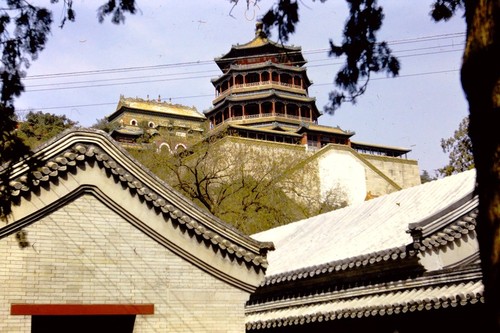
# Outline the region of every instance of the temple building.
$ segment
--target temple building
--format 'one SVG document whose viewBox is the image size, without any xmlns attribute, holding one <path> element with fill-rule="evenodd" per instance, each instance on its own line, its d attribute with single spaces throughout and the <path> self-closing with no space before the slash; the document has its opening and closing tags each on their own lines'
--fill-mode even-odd
<svg viewBox="0 0 500 333">
<path fill-rule="evenodd" d="M 263 140 L 304 145 L 311 149 L 319 149 L 331 143 L 345 145 L 364 152 L 400 158 L 411 150 L 392 147 L 371 145 L 351 142 L 351 137 L 356 133 L 349 131 L 345 131 L 339 128 L 319 125 L 318 120 L 321 114 L 316 105 L 315 98 L 309 96 L 308 90 L 312 83 L 307 74 L 306 63 L 300 47 L 283 45 L 269 40 L 262 29 L 262 23 L 257 23 L 255 37 L 250 42 L 240 45 L 233 45 L 230 51 L 214 61 L 224 74 L 212 80 L 215 90 L 215 97 L 212 108 L 204 112 L 210 124 L 210 129 L 214 130 L 225 125 L 233 135 Z"/>
<path fill-rule="evenodd" d="M 134 98 L 128 98 L 120 95 L 120 99 L 114 112 L 107 117 L 109 122 L 116 125 L 110 134 L 116 140 L 124 144 L 132 144 L 138 142 L 138 139 L 145 134 L 152 137 L 159 149 L 167 149 L 172 152 L 178 151 L 181 148 L 185 150 L 190 143 L 200 140 L 206 133 L 206 118 L 193 107 L 162 101 L 160 96 L 157 100 Z"/>
<path fill-rule="evenodd" d="M 335 128 L 318 125 L 318 118 L 321 114 L 316 106 L 315 98 L 309 96 L 308 89 L 312 83 L 304 66 L 306 62 L 299 47 L 286 46 L 270 41 L 262 29 L 262 24 L 257 22 L 255 38 L 246 44 L 233 46 L 229 52 L 214 61 L 224 74 L 212 80 L 215 90 L 215 97 L 212 108 L 204 112 L 210 124 L 210 129 L 214 130 L 226 124 L 233 135 L 269 141 L 306 145 L 310 147 L 320 148 L 329 143 L 348 144 L 350 138 L 354 133 Z"/>
<path fill-rule="evenodd" d="M 261 23 L 257 23 L 254 37 L 249 43 L 234 45 L 226 54 L 214 59 L 222 74 L 211 81 L 215 89 L 215 97 L 210 108 L 201 113 L 191 107 L 154 100 L 121 97 L 116 109 L 107 119 L 116 126 L 110 135 L 124 145 L 135 144 L 144 140 L 144 135 L 149 136 L 159 149 L 164 149 L 174 153 L 208 137 L 220 139 L 220 148 L 229 153 L 246 145 L 260 152 L 268 150 L 269 162 L 277 153 L 289 154 L 291 150 L 297 158 L 297 166 L 289 170 L 284 177 L 296 184 L 303 196 L 316 197 L 318 203 L 335 190 L 341 188 L 347 195 L 349 203 L 361 202 L 368 198 L 375 197 L 420 184 L 420 177 L 417 161 L 406 158 L 411 149 L 400 147 L 366 143 L 353 141 L 354 132 L 319 124 L 318 120 L 322 114 L 317 108 L 315 98 L 310 96 L 308 90 L 312 83 L 307 74 L 306 63 L 300 47 L 286 46 L 269 40 L 263 31 Z"/>
<path fill-rule="evenodd" d="M 344 130 L 339 127 L 324 126 L 318 123 L 321 113 L 317 108 L 315 98 L 310 96 L 308 90 L 312 83 L 307 74 L 306 63 L 300 47 L 288 46 L 269 40 L 262 28 L 262 23 L 257 23 L 254 39 L 244 44 L 233 45 L 228 52 L 214 60 L 223 74 L 211 80 L 215 90 L 215 96 L 210 109 L 204 111 L 210 128 L 209 135 L 228 136 L 238 137 L 240 143 L 246 141 L 248 145 L 257 146 L 267 143 L 266 147 L 271 151 L 293 149 L 297 146 L 302 147 L 302 153 L 305 159 L 289 175 L 303 189 L 319 194 L 318 201 L 333 189 L 342 187 L 348 195 L 348 201 L 352 203 L 420 184 L 418 165 L 416 161 L 407 159 L 410 149 L 399 147 L 357 142 L 352 140 L 354 132 Z M 269 143 L 286 144 L 270 148 Z"/>
</svg>

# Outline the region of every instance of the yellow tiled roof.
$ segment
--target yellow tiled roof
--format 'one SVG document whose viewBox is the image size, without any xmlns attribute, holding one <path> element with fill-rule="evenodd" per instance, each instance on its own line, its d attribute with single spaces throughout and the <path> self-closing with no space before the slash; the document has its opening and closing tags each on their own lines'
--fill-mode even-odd
<svg viewBox="0 0 500 333">
<path fill-rule="evenodd" d="M 309 130 L 323 132 L 338 134 L 350 134 L 352 135 L 353 133 L 346 131 L 343 130 L 338 127 L 334 127 L 321 125 L 313 124 L 309 124 L 307 127 Z"/>
<path fill-rule="evenodd" d="M 206 118 L 203 114 L 199 113 L 194 107 L 190 107 L 178 104 L 173 104 L 166 102 L 160 102 L 152 100 L 147 100 L 136 98 L 120 98 L 120 101 L 117 107 L 117 111 L 124 106 L 133 109 L 155 112 L 166 114 L 177 115 L 202 119 Z"/>
</svg>

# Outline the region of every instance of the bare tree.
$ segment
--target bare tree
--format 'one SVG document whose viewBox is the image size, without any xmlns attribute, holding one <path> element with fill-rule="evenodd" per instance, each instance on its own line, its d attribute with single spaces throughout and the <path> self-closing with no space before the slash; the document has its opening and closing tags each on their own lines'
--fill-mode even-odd
<svg viewBox="0 0 500 333">
<path fill-rule="evenodd" d="M 135 152 L 136 157 L 164 180 L 213 214 L 230 223 L 246 233 L 253 233 L 325 212 L 345 205 L 344 192 L 339 188 L 321 197 L 309 184 L 303 184 L 295 178 L 289 178 L 288 170 L 292 169 L 307 157 L 293 146 L 289 149 L 273 147 L 264 142 L 260 144 L 239 138 L 226 137 L 220 140 L 216 138 L 202 142 L 179 154 L 157 153 L 150 151 Z"/>
</svg>

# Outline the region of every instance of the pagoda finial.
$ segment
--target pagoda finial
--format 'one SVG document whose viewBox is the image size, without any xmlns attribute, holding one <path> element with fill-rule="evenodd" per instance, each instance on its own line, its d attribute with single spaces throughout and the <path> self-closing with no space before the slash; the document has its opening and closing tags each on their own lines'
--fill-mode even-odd
<svg viewBox="0 0 500 333">
<path fill-rule="evenodd" d="M 256 37 L 266 38 L 267 37 L 263 30 L 263 23 L 261 21 L 257 21 L 256 23 L 256 27 L 255 36 Z"/>
</svg>

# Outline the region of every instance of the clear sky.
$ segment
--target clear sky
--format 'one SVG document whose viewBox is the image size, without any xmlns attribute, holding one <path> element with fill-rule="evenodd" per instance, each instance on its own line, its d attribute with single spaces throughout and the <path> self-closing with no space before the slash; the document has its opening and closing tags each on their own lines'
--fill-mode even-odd
<svg viewBox="0 0 500 333">
<path fill-rule="evenodd" d="M 271 5 L 274 1 L 264 0 L 247 10 L 244 0 L 233 9 L 229 1 L 218 0 L 168 1 L 151 1 L 137 0 L 139 11 L 136 15 L 127 17 L 125 25 L 116 26 L 108 22 L 98 24 L 95 11 L 104 0 L 74 0 L 76 23 L 67 23 L 62 30 L 57 27 L 62 12 L 61 5 L 53 5 L 55 24 L 47 46 L 30 68 L 25 81 L 27 91 L 15 102 L 21 116 L 28 110 L 63 114 L 83 126 L 89 126 L 114 111 L 120 96 L 156 99 L 196 107 L 201 113 L 210 107 L 215 92 L 210 80 L 221 74 L 212 59 L 229 52 L 231 45 L 250 41 L 254 36 L 255 22 Z M 421 170 L 428 170 L 433 176 L 434 170 L 447 164 L 447 155 L 441 151 L 440 139 L 450 137 L 468 112 L 467 104 L 460 85 L 459 72 L 465 36 L 465 23 L 459 16 L 446 23 L 433 23 L 429 16 L 431 0 L 378 0 L 384 8 L 385 22 L 378 35 L 388 41 L 401 63 L 400 77 L 394 79 L 381 75 L 372 78 L 367 93 L 354 105 L 345 104 L 333 115 L 323 114 L 318 123 L 356 132 L 352 139 L 361 142 L 410 148 L 409 158 L 417 160 Z M 309 90 L 310 96 L 315 97 L 320 111 L 327 103 L 334 75 L 340 66 L 341 60 L 328 57 L 329 38 L 340 43 L 343 24 L 347 16 L 347 6 L 344 0 L 329 0 L 323 4 L 318 1 L 301 0 L 301 21 L 288 44 L 301 47 L 307 61 L 308 75 L 314 84 Z"/>
</svg>

